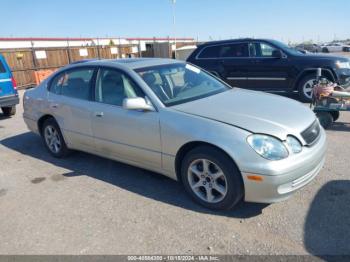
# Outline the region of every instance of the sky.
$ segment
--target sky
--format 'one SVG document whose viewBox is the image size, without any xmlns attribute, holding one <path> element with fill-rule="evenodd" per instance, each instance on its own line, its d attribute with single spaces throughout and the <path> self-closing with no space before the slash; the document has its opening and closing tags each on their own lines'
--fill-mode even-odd
<svg viewBox="0 0 350 262">
<path fill-rule="evenodd" d="M 350 0 L 176 0 L 175 7 L 170 0 L 36 0 L 0 0 L 2 25 L 0 29 L 0 37 L 143 37 L 165 37 L 169 36 L 184 37 L 192 37 L 202 41 L 244 37 L 260 37 L 277 39 L 286 42 L 299 42 L 311 40 L 324 42 L 336 39 L 350 39 Z M 175 27 L 173 23 L 173 6 L 175 10 Z"/>
</svg>

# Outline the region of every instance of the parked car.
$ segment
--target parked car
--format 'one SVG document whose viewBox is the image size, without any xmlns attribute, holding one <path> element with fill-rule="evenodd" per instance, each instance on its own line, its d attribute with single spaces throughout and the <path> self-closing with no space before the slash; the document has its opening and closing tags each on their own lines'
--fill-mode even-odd
<svg viewBox="0 0 350 262">
<path fill-rule="evenodd" d="M 26 91 L 24 95 L 24 119 L 29 129 L 41 136 L 46 147 L 53 156 L 60 157 L 66 156 L 70 149 L 80 150 L 130 164 L 160 173 L 182 182 L 188 193 L 199 203 L 209 208 L 218 209 L 227 209 L 233 207 L 241 200 L 256 202 L 275 202 L 288 198 L 293 192 L 309 183 L 319 172 L 324 162 L 326 146 L 326 137 L 313 112 L 308 108 L 296 101 L 278 96 L 231 87 L 222 81 L 208 74 L 199 68 L 178 60 L 160 59 L 124 59 L 81 63 L 68 66 L 56 72 L 36 88 Z"/>
<path fill-rule="evenodd" d="M 349 52 L 350 50 L 350 45 L 348 45 L 341 43 L 328 43 L 330 44 L 323 45 L 322 48 L 322 52 L 326 53 L 333 52 Z"/>
<path fill-rule="evenodd" d="M 18 95 L 16 82 L 6 61 L 2 55 L 0 55 L 0 106 L 4 115 L 6 116 L 10 116 L 15 114 L 16 112 L 16 106 L 19 102 L 19 98 Z"/>
<path fill-rule="evenodd" d="M 320 45 L 314 44 L 300 44 L 298 45 L 294 48 L 301 51 L 305 51 L 304 50 L 308 52 L 315 53 L 323 52 L 322 51 L 322 47 Z"/>
<path fill-rule="evenodd" d="M 312 88 L 316 73 L 316 68 L 319 67 L 323 68 L 324 77 L 332 81 L 340 84 L 344 84 L 350 82 L 350 59 L 343 57 L 337 57 L 321 54 L 305 54 L 275 40 L 257 39 L 239 39 L 237 40 L 230 40 L 211 42 L 206 43 L 198 47 L 190 56 L 187 61 L 200 67 L 205 69 L 223 80 L 232 86 L 236 86 L 242 88 L 266 91 L 286 91 L 293 92 L 297 90 L 302 101 L 307 102 L 311 101 Z"/>
</svg>

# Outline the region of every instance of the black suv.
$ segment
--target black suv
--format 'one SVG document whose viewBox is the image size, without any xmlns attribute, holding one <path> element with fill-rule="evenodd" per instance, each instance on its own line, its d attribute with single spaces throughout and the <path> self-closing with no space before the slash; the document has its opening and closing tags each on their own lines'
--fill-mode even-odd
<svg viewBox="0 0 350 262">
<path fill-rule="evenodd" d="M 345 57 L 337 57 L 326 55 L 305 54 L 282 43 L 274 40 L 260 39 L 238 39 L 236 40 L 231 40 L 208 42 L 199 46 L 189 57 L 187 61 L 205 69 L 233 86 L 250 89 L 269 91 L 292 91 L 297 90 L 302 101 L 307 102 L 311 101 L 312 86 L 316 73 L 316 68 L 321 67 L 324 77 L 339 84 L 350 84 L 350 60 Z"/>
</svg>

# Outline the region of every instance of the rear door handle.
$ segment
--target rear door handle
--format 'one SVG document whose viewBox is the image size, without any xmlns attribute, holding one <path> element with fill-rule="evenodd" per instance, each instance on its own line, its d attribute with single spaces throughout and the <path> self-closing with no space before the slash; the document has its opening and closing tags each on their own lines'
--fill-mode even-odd
<svg viewBox="0 0 350 262">
<path fill-rule="evenodd" d="M 104 115 L 104 113 L 102 112 L 96 112 L 95 115 L 97 117 L 103 117 Z"/>
<path fill-rule="evenodd" d="M 51 104 L 50 107 L 54 109 L 58 108 L 59 105 L 57 104 Z"/>
</svg>

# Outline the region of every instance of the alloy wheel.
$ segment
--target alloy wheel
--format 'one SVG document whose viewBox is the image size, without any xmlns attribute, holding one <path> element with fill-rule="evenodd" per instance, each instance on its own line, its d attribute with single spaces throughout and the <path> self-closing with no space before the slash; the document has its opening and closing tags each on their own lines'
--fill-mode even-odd
<svg viewBox="0 0 350 262">
<path fill-rule="evenodd" d="M 201 199 L 206 202 L 211 203 L 216 203 L 222 201 L 225 197 L 227 193 L 228 186 L 226 177 L 224 173 L 218 165 L 213 162 L 206 159 L 197 159 L 190 164 L 188 170 L 187 175 L 188 181 L 192 191 Z"/>
<path fill-rule="evenodd" d="M 54 126 L 50 125 L 47 125 L 44 131 L 44 135 L 45 141 L 48 147 L 52 152 L 57 154 L 58 153 L 60 152 L 62 146 L 60 137 L 58 132 Z"/>
<path fill-rule="evenodd" d="M 308 98 L 308 99 L 312 99 L 312 94 L 314 83 L 314 79 L 311 79 L 304 83 L 303 88 L 303 90 L 304 96 Z"/>
</svg>

